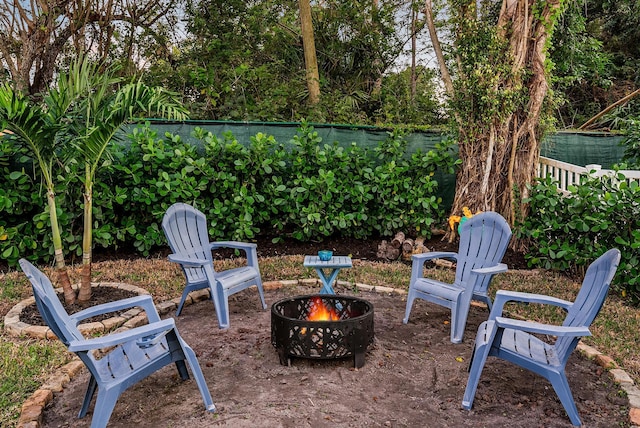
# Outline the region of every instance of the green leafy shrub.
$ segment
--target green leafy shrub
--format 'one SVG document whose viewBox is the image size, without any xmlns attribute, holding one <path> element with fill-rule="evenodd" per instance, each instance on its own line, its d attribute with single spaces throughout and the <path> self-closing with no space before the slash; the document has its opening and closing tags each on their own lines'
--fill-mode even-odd
<svg viewBox="0 0 640 428">
<path fill-rule="evenodd" d="M 297 240 L 307 240 L 339 233 L 348 236 L 364 237 L 370 235 L 371 229 L 368 220 L 368 203 L 372 198 L 369 183 L 362 178 L 367 163 L 365 151 L 353 144 L 347 150 L 336 143 L 324 144 L 313 127 L 304 124 L 293 138 L 286 176 L 285 186 L 288 193 L 286 204 L 283 208 L 287 219 L 285 226 Z"/>
<path fill-rule="evenodd" d="M 50 259 L 53 255 L 53 248 L 49 217 L 44 186 L 38 180 L 33 165 L 27 155 L 27 151 L 10 137 L 0 139 L 0 257 L 14 266 L 19 258 L 24 257 L 31 260 Z M 62 211 L 59 206 L 58 211 L 62 239 L 67 243 L 70 251 L 75 251 L 81 239 L 81 235 L 74 235 L 72 228 L 75 218 Z M 75 174 L 71 173 L 58 178 L 59 184 L 55 189 L 58 200 L 73 201 L 72 192 L 67 190 Z"/>
<path fill-rule="evenodd" d="M 94 245 L 106 248 L 133 248 L 144 256 L 167 245 L 160 225 L 165 211 L 172 203 L 185 202 L 197 207 L 207 215 L 210 237 L 215 240 L 254 240 L 258 234 L 270 235 L 277 241 L 282 235 L 306 240 L 338 235 L 364 238 L 376 235 L 388 236 L 400 230 L 428 236 L 433 222 L 443 219 L 433 172 L 439 169 L 451 172 L 454 158 L 446 146 L 425 154 L 417 152 L 408 157 L 403 132 L 395 131 L 374 150 L 365 150 L 353 143 L 349 146 L 323 143 L 314 128 L 304 123 L 287 147 L 272 137 L 258 132 L 245 147 L 229 132 L 219 137 L 197 128 L 193 132 L 196 144 L 186 143 L 177 135 L 167 134 L 160 136 L 148 124 L 135 128 L 124 143 L 111 145 L 103 167 L 97 173 L 92 207 Z M 12 144 L 1 144 L 0 167 L 3 173 L 0 189 L 0 256 L 13 265 L 20 256 L 36 260 L 51 260 L 53 256 L 49 214 L 41 187 L 30 174 L 26 158 Z M 58 217 L 66 257 L 82 254 L 82 168 L 78 162 L 67 162 L 57 180 Z"/>
<path fill-rule="evenodd" d="M 412 232 L 416 234 L 429 237 L 431 233 L 431 225 L 443 217 L 441 206 L 441 198 L 436 196 L 437 182 L 432 178 L 439 165 L 445 164 L 444 159 L 434 155 L 431 151 L 425 155 L 419 151 L 413 154 L 410 159 L 406 159 L 406 142 L 401 131 L 396 131 L 389 133 L 389 138 L 381 143 L 375 150 L 376 158 L 380 163 L 371 171 L 368 178 L 373 184 L 373 200 L 376 205 L 372 208 L 374 220 L 373 227 L 383 236 L 389 236 L 400 230 Z"/>
<path fill-rule="evenodd" d="M 246 147 L 238 142 L 230 132 L 224 133 L 222 140 L 210 133 L 205 134 L 200 130 L 196 130 L 196 136 L 203 141 L 206 155 L 205 163 L 208 167 L 206 176 L 208 184 L 207 195 L 210 199 L 210 203 L 201 208 L 206 215 L 209 222 L 209 233 L 213 239 L 229 239 L 242 240 L 253 239 L 269 221 L 273 216 L 277 218 L 280 214 L 279 206 L 284 202 L 280 196 L 284 191 L 282 181 L 285 165 L 283 147 L 271 136 L 261 133 L 251 137 L 250 145 Z"/>
<path fill-rule="evenodd" d="M 640 203 L 640 187 L 637 182 L 627 183 L 621 173 L 599 178 L 587 176 L 582 177 L 579 185 L 571 186 L 569 195 L 563 195 L 557 191 L 556 183 L 550 178 L 540 180 L 532 187 L 529 202 L 531 211 L 524 223 L 518 225 L 517 235 L 529 244 L 526 256 L 530 265 L 582 274 L 591 262 L 609 249 L 616 247 L 621 250 L 622 259 L 614 281 L 623 295 L 628 295 L 635 301 L 640 301 Z"/>
<path fill-rule="evenodd" d="M 625 134 L 625 138 L 621 143 L 625 148 L 622 161 L 628 163 L 631 167 L 636 168 L 640 167 L 640 119 L 634 118 L 626 121 Z"/>
<path fill-rule="evenodd" d="M 100 182 L 105 183 L 100 199 L 113 202 L 100 204 L 107 207 L 111 205 L 112 217 L 110 236 L 116 236 L 123 244 L 132 241 L 134 246 L 142 255 L 148 255 L 152 249 L 166 245 L 165 237 L 161 229 L 162 216 L 168 207 L 175 202 L 184 202 L 196 205 L 207 188 L 208 184 L 206 175 L 207 165 L 195 146 L 185 143 L 177 136 L 167 134 L 165 139 L 158 138 L 157 133 L 147 125 L 135 129 L 129 137 L 129 146 L 115 146 L 114 160 L 109 177 L 100 178 Z"/>
</svg>

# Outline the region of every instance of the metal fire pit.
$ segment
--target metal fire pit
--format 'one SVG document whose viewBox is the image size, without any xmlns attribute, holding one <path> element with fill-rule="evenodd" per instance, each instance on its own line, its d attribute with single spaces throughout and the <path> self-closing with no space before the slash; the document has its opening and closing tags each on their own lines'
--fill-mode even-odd
<svg viewBox="0 0 640 428">
<path fill-rule="evenodd" d="M 374 341 L 374 312 L 373 305 L 365 300 L 348 296 L 322 294 L 287 298 L 274 303 L 271 310 L 271 342 L 278 352 L 281 365 L 290 365 L 292 357 L 319 359 L 334 359 L 354 356 L 354 367 L 359 368 L 364 365 L 367 346 Z M 331 321 L 311 321 L 307 319 L 308 315 L 316 309 L 318 299 L 327 307 L 335 309 L 339 319 Z"/>
</svg>

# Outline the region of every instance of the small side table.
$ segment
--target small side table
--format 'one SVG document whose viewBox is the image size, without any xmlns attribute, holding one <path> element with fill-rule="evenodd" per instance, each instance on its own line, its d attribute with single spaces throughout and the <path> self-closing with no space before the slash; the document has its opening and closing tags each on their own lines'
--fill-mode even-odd
<svg viewBox="0 0 640 428">
<path fill-rule="evenodd" d="M 322 261 L 316 254 L 315 256 L 307 255 L 304 260 L 304 266 L 314 268 L 318 274 L 323 284 L 320 294 L 335 294 L 332 284 L 339 273 L 340 269 L 352 267 L 352 261 L 350 257 L 346 256 L 333 256 L 329 261 Z M 329 272 L 324 272 L 326 268 Z"/>
</svg>

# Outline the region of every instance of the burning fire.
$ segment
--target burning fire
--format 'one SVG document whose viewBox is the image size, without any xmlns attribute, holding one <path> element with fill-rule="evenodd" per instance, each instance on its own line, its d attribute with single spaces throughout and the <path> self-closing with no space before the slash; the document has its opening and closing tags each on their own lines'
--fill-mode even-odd
<svg viewBox="0 0 640 428">
<path fill-rule="evenodd" d="M 307 316 L 307 320 L 312 321 L 335 321 L 339 320 L 339 316 L 336 310 L 332 308 L 328 308 L 323 302 L 319 296 L 312 297 L 312 304 L 309 312 Z"/>
</svg>

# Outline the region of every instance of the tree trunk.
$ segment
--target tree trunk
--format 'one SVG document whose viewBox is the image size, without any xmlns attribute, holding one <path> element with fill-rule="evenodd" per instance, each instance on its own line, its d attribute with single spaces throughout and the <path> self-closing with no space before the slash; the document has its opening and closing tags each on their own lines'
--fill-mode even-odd
<svg viewBox="0 0 640 428">
<path fill-rule="evenodd" d="M 411 62 L 410 85 L 410 93 L 412 105 L 414 105 L 416 97 L 417 91 L 416 61 L 417 49 L 416 21 L 417 19 L 417 11 L 412 8 L 411 15 Z"/>
<path fill-rule="evenodd" d="M 310 0 L 299 0 L 300 15 L 305 63 L 307 84 L 309 93 L 309 104 L 316 105 L 320 101 L 319 73 L 318 69 L 315 45 L 310 3 Z"/>
<path fill-rule="evenodd" d="M 547 77 L 545 71 L 546 42 L 560 6 L 558 1 L 547 1 L 544 8 L 536 13 L 532 11 L 533 0 L 509 0 L 504 2 L 496 34 L 505 41 L 505 54 L 498 58 L 493 58 L 488 62 L 507 64 L 511 70 L 493 77 L 496 85 L 488 94 L 524 93 L 522 100 L 511 109 L 498 107 L 497 112 L 488 123 L 475 117 L 460 115 L 463 120 L 458 119 L 458 132 L 459 156 L 462 162 L 456 175 L 456 188 L 451 215 L 460 215 L 465 205 L 473 211 L 497 211 L 512 225 L 518 218 L 527 216 L 527 206 L 521 201 L 528 196 L 527 186 L 535 180 L 541 137 L 544 129 L 541 123 L 544 101 L 548 88 Z M 456 96 L 470 98 L 475 95 L 470 93 Z"/>
<path fill-rule="evenodd" d="M 90 182 L 85 183 L 84 204 L 83 244 L 82 266 L 80 288 L 78 296 L 78 301 L 81 303 L 86 303 L 90 300 L 92 295 L 91 282 L 91 267 L 92 259 L 91 255 L 92 247 L 92 188 Z M 89 180 L 88 176 L 86 180 Z"/>
<path fill-rule="evenodd" d="M 66 304 L 70 305 L 75 303 L 76 295 L 71 285 L 64 259 L 64 255 L 62 247 L 62 242 L 58 225 L 56 204 L 55 199 L 55 193 L 51 190 L 47 191 L 47 196 L 52 233 L 52 237 L 54 248 L 54 256 L 57 278 L 56 277 L 57 282 L 63 289 L 63 293 Z"/>
<path fill-rule="evenodd" d="M 393 248 L 400 248 L 405 239 L 405 234 L 402 232 L 397 232 L 390 244 Z"/>
</svg>

